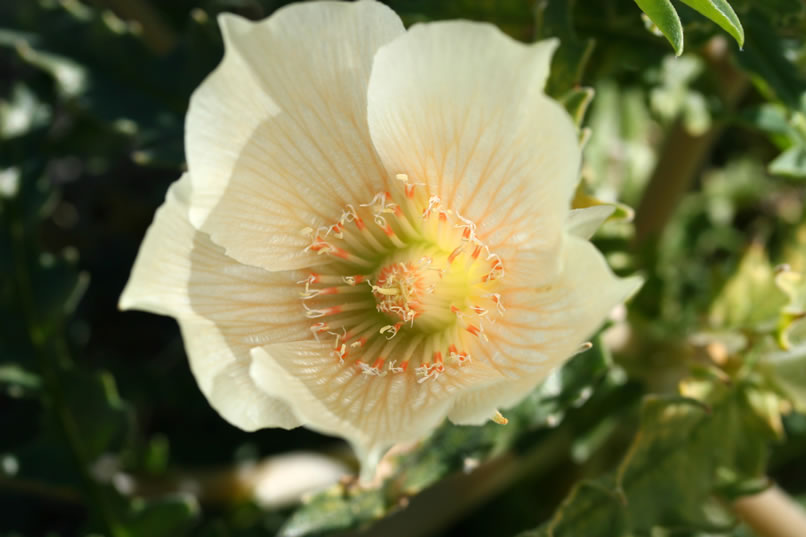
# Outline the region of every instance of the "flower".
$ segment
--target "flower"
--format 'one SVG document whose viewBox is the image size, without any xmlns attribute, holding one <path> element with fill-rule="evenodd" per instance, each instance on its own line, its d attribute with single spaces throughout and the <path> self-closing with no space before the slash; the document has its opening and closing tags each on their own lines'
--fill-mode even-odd
<svg viewBox="0 0 806 537">
<path fill-rule="evenodd" d="M 617 279 L 587 238 L 609 214 L 602 207 L 570 211 L 581 158 L 576 129 L 566 110 L 542 93 L 556 40 L 526 45 L 512 40 L 491 25 L 461 21 L 418 24 L 406 31 L 397 15 L 378 2 L 310 3 L 289 6 L 257 24 L 229 14 L 220 16 L 226 51 L 223 61 L 193 94 L 186 122 L 187 173 L 171 187 L 144 240 L 119 306 L 173 316 L 179 321 L 191 367 L 202 391 L 221 416 L 242 429 L 301 426 L 344 437 L 353 444 L 367 469 L 393 443 L 421 438 L 447 418 L 459 424 L 481 424 L 520 400 L 555 367 L 577 351 L 613 307 L 637 289 L 637 278 Z"/>
</svg>

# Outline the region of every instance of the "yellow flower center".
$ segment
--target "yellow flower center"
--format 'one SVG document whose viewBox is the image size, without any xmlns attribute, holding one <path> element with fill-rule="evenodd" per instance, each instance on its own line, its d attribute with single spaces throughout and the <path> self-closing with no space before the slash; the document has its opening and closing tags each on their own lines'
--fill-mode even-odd
<svg viewBox="0 0 806 537">
<path fill-rule="evenodd" d="M 437 196 L 428 196 L 423 185 L 409 183 L 407 176 L 399 176 L 401 190 L 396 197 L 387 192 L 376 195 L 368 204 L 347 205 L 340 219 L 332 225 L 305 231 L 312 239 L 306 250 L 329 256 L 332 260 L 298 283 L 305 286 L 301 296 L 307 316 L 314 320 L 311 329 L 313 336 L 333 338 L 333 356 L 341 362 L 350 361 L 368 375 L 380 376 L 411 371 L 422 381 L 439 376 L 448 367 L 460 367 L 470 361 L 472 347 L 486 340 L 484 328 L 493 316 L 504 314 L 504 307 L 496 290 L 504 274 L 503 261 L 476 237 L 475 224 L 443 204 Z"/>
</svg>

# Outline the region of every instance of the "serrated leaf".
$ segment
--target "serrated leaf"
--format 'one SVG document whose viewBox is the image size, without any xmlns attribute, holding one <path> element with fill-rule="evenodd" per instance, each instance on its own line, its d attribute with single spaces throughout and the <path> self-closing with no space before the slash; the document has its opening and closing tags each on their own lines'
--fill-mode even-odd
<svg viewBox="0 0 806 537">
<path fill-rule="evenodd" d="M 766 253 L 760 244 L 753 244 L 744 255 L 735 274 L 727 282 L 711 305 L 709 319 L 712 326 L 716 328 L 744 328 L 756 330 L 773 330 L 779 319 L 781 309 L 788 303 L 788 298 L 775 283 L 775 275 Z"/>
<path fill-rule="evenodd" d="M 593 536 L 622 537 L 648 534 L 655 527 L 694 531 L 725 530 L 733 523 L 731 516 L 714 498 L 718 493 L 731 498 L 736 491 L 756 490 L 763 477 L 769 443 L 774 437 L 762 420 L 754 413 L 747 399 L 747 384 L 730 387 L 714 386 L 708 405 L 691 399 L 648 397 L 643 405 L 640 428 L 631 447 L 615 473 L 578 485 L 550 520 L 541 527 L 519 537 L 564 537 Z"/>
<path fill-rule="evenodd" d="M 681 0 L 685 3 L 717 24 L 734 37 L 740 47 L 744 47 L 744 30 L 739 19 L 729 3 L 725 0 Z"/>
<path fill-rule="evenodd" d="M 770 173 L 783 176 L 800 179 L 806 178 L 806 145 L 797 145 L 788 149 L 778 156 L 770 163 L 768 168 Z"/>
<path fill-rule="evenodd" d="M 681 56 L 684 46 L 683 28 L 679 17 L 675 9 L 669 0 L 635 0 L 636 3 L 652 22 L 667 39 L 674 49 L 676 56 Z"/>
</svg>

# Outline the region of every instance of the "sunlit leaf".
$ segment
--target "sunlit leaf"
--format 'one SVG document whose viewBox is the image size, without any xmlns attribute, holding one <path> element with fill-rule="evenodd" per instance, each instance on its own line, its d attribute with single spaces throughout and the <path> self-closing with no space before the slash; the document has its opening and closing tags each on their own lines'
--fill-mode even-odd
<svg viewBox="0 0 806 537">
<path fill-rule="evenodd" d="M 682 54 L 684 45 L 683 28 L 679 17 L 675 9 L 669 0 L 635 0 L 636 3 L 652 22 L 667 39 L 672 46 L 677 57 Z"/>
<path fill-rule="evenodd" d="M 806 145 L 796 145 L 786 150 L 772 161 L 769 166 L 769 171 L 774 174 L 795 178 L 802 179 L 806 178 Z"/>
<path fill-rule="evenodd" d="M 744 44 L 744 30 L 739 19 L 729 3 L 725 0 L 682 0 L 683 2 L 707 17 L 725 30 L 734 37 L 741 48 Z"/>
</svg>

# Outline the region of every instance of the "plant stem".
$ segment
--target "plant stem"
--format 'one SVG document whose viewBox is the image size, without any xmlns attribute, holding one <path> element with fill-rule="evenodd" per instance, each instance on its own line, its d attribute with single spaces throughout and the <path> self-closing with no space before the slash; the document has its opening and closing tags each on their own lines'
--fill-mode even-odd
<svg viewBox="0 0 806 537">
<path fill-rule="evenodd" d="M 791 498 L 787 493 L 777 486 L 773 485 L 765 491 L 755 495 L 744 497 L 734 502 L 733 507 L 738 517 L 742 520 L 761 537 L 802 537 L 806 535 L 806 511 Z"/>
<path fill-rule="evenodd" d="M 573 438 L 570 428 L 561 426 L 553 431 L 530 451 L 520 454 L 508 452 L 486 462 L 469 473 L 458 473 L 443 479 L 415 496 L 407 507 L 379 521 L 365 532 L 361 532 L 361 537 L 399 537 L 435 535 L 476 507 L 523 479 L 541 475 L 568 459 Z"/>
</svg>

